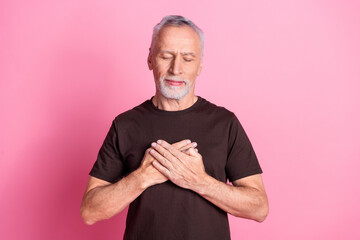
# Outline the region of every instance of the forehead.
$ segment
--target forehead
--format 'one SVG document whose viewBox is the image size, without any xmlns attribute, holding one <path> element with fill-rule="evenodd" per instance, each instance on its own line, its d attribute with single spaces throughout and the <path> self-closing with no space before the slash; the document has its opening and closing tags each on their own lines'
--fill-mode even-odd
<svg viewBox="0 0 360 240">
<path fill-rule="evenodd" d="M 196 51 L 194 52 L 200 51 L 200 38 L 195 30 L 188 26 L 164 26 L 159 32 L 156 41 L 156 47 L 160 50 L 177 50 Z"/>
</svg>

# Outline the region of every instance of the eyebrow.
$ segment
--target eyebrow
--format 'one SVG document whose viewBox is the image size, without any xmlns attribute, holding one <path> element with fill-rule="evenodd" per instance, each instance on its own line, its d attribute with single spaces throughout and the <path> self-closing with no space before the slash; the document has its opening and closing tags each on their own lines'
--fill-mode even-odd
<svg viewBox="0 0 360 240">
<path fill-rule="evenodd" d="M 184 56 L 190 55 L 194 57 L 197 57 L 195 56 L 197 55 L 192 52 L 182 52 L 181 55 Z M 173 51 L 165 50 L 161 50 L 160 53 L 168 53 L 173 55 L 176 53 Z"/>
</svg>

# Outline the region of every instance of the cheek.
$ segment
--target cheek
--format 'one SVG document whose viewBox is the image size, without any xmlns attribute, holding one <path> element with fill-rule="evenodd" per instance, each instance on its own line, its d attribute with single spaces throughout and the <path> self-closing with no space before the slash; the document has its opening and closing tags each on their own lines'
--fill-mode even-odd
<svg viewBox="0 0 360 240">
<path fill-rule="evenodd" d="M 162 64 L 157 64 L 154 69 L 154 73 L 155 71 L 159 76 L 160 74 L 160 76 L 165 74 L 167 73 L 170 66 L 168 65 L 170 64 L 164 63 L 160 63 Z"/>
<path fill-rule="evenodd" d="M 188 76 L 192 78 L 196 78 L 198 75 L 200 71 L 199 67 L 195 66 L 190 69 L 189 67 L 187 74 L 188 72 Z"/>
</svg>

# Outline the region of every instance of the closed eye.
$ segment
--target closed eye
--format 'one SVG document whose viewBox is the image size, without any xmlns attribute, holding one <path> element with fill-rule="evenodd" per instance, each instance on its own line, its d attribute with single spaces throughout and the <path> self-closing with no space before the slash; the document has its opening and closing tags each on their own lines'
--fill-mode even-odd
<svg viewBox="0 0 360 240">
<path fill-rule="evenodd" d="M 163 56 L 159 58 L 166 60 L 173 58 L 171 57 L 167 57 Z"/>
</svg>

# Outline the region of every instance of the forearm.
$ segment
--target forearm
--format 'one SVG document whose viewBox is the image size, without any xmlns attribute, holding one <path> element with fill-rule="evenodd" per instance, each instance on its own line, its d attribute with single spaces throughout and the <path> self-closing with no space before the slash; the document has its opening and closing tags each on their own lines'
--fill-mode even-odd
<svg viewBox="0 0 360 240">
<path fill-rule="evenodd" d="M 268 213 L 268 202 L 267 197 L 265 193 L 255 188 L 247 186 L 233 186 L 219 181 L 215 179 L 210 176 L 206 176 L 203 181 L 192 189 L 194 191 L 223 210 L 237 217 L 252 219 L 256 221 L 261 222 L 265 219 Z"/>
<path fill-rule="evenodd" d="M 138 197 L 146 188 L 145 184 L 139 171 L 135 171 L 133 172 L 116 183 L 103 186 L 96 187 L 92 189 L 84 195 L 82 202 L 81 210 L 81 214 L 84 220 L 88 224 L 92 224 L 98 221 L 102 220 L 107 219 L 119 213 L 128 205 Z"/>
</svg>

